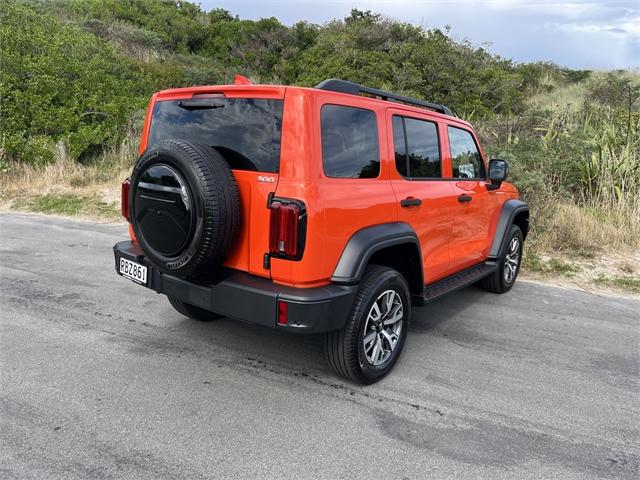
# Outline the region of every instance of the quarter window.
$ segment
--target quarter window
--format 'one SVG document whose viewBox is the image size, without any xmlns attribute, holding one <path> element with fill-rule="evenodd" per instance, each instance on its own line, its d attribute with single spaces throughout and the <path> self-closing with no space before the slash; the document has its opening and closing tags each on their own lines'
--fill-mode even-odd
<svg viewBox="0 0 640 480">
<path fill-rule="evenodd" d="M 328 177 L 347 178 L 373 178 L 378 177 L 380 170 L 378 131 L 376 117 L 373 111 L 359 108 L 335 105 L 324 105 L 321 110 L 322 156 L 324 172 Z"/>
<path fill-rule="evenodd" d="M 433 122 L 394 115 L 392 120 L 394 135 L 395 158 L 397 171 L 404 177 L 413 179 L 428 178 L 441 178 L 441 163 L 437 125 Z"/>
<path fill-rule="evenodd" d="M 473 137 L 470 132 L 459 128 L 448 126 L 448 132 L 454 178 L 469 179 L 480 179 L 485 177 L 483 161 Z"/>
</svg>

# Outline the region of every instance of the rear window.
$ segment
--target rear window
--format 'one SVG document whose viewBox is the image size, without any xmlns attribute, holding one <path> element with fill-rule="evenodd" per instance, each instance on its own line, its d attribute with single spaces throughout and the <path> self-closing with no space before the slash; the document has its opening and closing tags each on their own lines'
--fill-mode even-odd
<svg viewBox="0 0 640 480">
<path fill-rule="evenodd" d="M 154 107 L 148 143 L 148 147 L 164 139 L 182 139 L 214 147 L 223 155 L 232 169 L 277 173 L 279 168 L 283 101 L 271 99 L 235 99 L 220 97 L 191 99 L 171 101 L 157 101 Z"/>
<path fill-rule="evenodd" d="M 373 111 L 353 107 L 334 105 L 324 105 L 321 110 L 322 156 L 325 175 L 329 177 L 340 178 L 374 178 L 378 177 L 380 170 L 379 147 L 376 117 Z"/>
</svg>

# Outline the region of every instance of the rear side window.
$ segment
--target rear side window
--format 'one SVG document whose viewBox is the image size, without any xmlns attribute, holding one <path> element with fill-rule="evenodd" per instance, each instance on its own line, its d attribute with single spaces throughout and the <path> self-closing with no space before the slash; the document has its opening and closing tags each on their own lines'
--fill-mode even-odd
<svg viewBox="0 0 640 480">
<path fill-rule="evenodd" d="M 279 169 L 283 101 L 274 99 L 240 99 L 219 97 L 170 101 L 158 101 L 154 107 L 148 143 L 149 147 L 163 139 L 182 139 L 216 148 L 226 160 L 232 169 L 277 173 Z"/>
<path fill-rule="evenodd" d="M 437 125 L 433 122 L 394 115 L 392 121 L 394 137 L 395 159 L 397 171 L 404 177 L 413 179 L 428 178 L 441 178 L 441 161 Z"/>
<path fill-rule="evenodd" d="M 448 126 L 448 132 L 454 178 L 467 179 L 481 179 L 485 177 L 483 162 L 476 144 L 473 137 L 470 132 L 459 128 Z"/>
<path fill-rule="evenodd" d="M 359 108 L 335 105 L 324 105 L 321 110 L 321 127 L 323 167 L 326 176 L 338 178 L 373 178 L 378 177 L 380 170 L 378 131 L 376 117 L 373 111 Z"/>
</svg>

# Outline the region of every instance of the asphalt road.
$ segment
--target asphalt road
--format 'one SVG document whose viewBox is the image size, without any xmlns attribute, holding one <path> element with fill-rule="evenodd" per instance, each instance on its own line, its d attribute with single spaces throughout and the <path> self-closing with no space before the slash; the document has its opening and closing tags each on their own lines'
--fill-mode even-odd
<svg viewBox="0 0 640 480">
<path fill-rule="evenodd" d="M 0 225 L 0 478 L 120 479 L 279 478 L 313 479 L 530 478 L 638 478 L 640 451 L 640 397 L 639 370 L 640 300 L 599 296 L 520 281 L 508 295 L 496 296 L 472 287 L 416 311 L 403 356 L 393 373 L 380 383 L 362 388 L 339 380 L 325 367 L 320 338 L 286 334 L 225 319 L 204 325 L 175 313 L 165 298 L 115 275 L 111 246 L 127 235 L 124 225 L 100 225 L 47 217 L 1 214 Z"/>
</svg>

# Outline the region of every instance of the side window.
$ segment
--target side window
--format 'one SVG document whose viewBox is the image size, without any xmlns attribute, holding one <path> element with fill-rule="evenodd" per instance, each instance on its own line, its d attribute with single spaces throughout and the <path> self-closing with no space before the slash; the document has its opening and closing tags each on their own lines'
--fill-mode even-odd
<svg viewBox="0 0 640 480">
<path fill-rule="evenodd" d="M 396 168 L 402 176 L 413 179 L 428 178 L 441 178 L 441 163 L 437 125 L 433 122 L 406 117 L 394 116 L 393 121 L 394 141 Z"/>
<path fill-rule="evenodd" d="M 378 177 L 380 170 L 378 131 L 376 117 L 373 111 L 359 108 L 335 105 L 324 105 L 321 110 L 321 128 L 323 167 L 326 176 L 340 178 L 373 178 Z"/>
<path fill-rule="evenodd" d="M 470 132 L 456 127 L 448 126 L 448 132 L 454 178 L 473 179 L 479 179 L 485 177 L 483 162 L 473 137 Z"/>
</svg>

